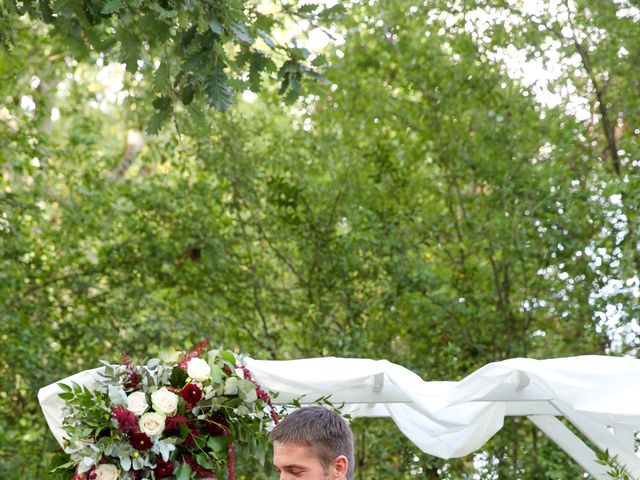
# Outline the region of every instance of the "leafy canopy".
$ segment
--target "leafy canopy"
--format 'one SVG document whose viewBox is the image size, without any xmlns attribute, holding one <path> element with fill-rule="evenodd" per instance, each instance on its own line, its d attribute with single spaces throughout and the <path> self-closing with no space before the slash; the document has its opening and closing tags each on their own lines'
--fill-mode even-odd
<svg viewBox="0 0 640 480">
<path fill-rule="evenodd" d="M 200 100 L 219 111 L 226 111 L 231 105 L 237 92 L 245 90 L 260 91 L 263 74 L 279 79 L 281 93 L 288 102 L 293 102 L 302 92 L 303 78 L 322 80 L 315 66 L 324 63 L 305 48 L 298 47 L 295 40 L 277 42 L 274 37 L 285 37 L 293 22 L 306 21 L 318 26 L 336 19 L 345 11 L 341 5 L 323 8 L 315 4 L 298 5 L 281 2 L 260 4 L 243 0 L 224 1 L 220 0 L 72 0 L 61 2 L 12 1 L 0 6 L 0 40 L 10 52 L 18 30 L 30 27 L 32 21 L 44 22 L 68 49 L 66 53 L 79 61 L 92 62 L 97 58 L 124 63 L 129 74 L 141 73 L 152 80 L 148 95 L 155 111 L 146 128 L 154 134 L 176 108 L 185 108 Z"/>
</svg>

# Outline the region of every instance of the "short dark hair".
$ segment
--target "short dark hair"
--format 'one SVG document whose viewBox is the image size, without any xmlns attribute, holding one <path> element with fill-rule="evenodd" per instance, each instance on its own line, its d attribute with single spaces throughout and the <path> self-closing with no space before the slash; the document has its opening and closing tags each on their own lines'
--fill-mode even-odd
<svg viewBox="0 0 640 480">
<path fill-rule="evenodd" d="M 332 461 L 340 455 L 344 455 L 348 461 L 347 480 L 353 480 L 354 459 L 353 434 L 348 424 L 341 415 L 323 406 L 307 406 L 294 411 L 277 424 L 269 434 L 271 441 L 285 444 L 296 443 L 311 447 L 321 464 L 326 470 Z"/>
</svg>

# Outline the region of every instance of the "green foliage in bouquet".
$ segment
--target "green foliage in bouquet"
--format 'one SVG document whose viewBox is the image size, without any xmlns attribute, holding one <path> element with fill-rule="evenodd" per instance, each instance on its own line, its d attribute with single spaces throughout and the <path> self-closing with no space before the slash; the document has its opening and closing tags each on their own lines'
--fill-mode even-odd
<svg viewBox="0 0 640 480">
<path fill-rule="evenodd" d="M 64 478 L 78 480 L 135 480 L 167 478 L 182 480 L 194 478 L 221 478 L 225 470 L 229 480 L 235 479 L 235 442 L 250 448 L 263 464 L 268 448 L 267 428 L 279 420 L 270 397 L 253 379 L 249 371 L 232 352 L 216 349 L 205 352 L 205 344 L 201 344 L 193 352 L 164 360 L 150 359 L 143 365 L 135 365 L 130 358 L 123 354 L 121 366 L 105 363 L 96 386 L 58 384 L 63 391 L 58 395 L 66 402 L 63 425 L 67 436 L 63 453 L 54 458 L 54 471 L 62 473 Z"/>
</svg>

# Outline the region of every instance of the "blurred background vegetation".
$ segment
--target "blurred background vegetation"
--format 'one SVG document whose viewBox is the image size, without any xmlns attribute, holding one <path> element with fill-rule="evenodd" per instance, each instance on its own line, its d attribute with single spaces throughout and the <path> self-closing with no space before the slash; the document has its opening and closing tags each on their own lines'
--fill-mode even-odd
<svg viewBox="0 0 640 480">
<path fill-rule="evenodd" d="M 116 362 L 122 351 L 142 359 L 170 348 L 188 348 L 203 339 L 264 359 L 287 359 L 327 355 L 389 359 L 431 380 L 459 379 L 489 362 L 520 356 L 542 358 L 583 354 L 638 355 L 640 278 L 640 3 L 636 0 L 426 0 L 377 0 L 342 3 L 340 7 L 234 1 L 71 0 L 63 2 L 1 2 L 0 12 L 0 478 L 48 479 L 48 461 L 56 447 L 35 398 L 38 388 L 105 360 Z M 583 477 L 582 471 L 527 421 L 510 418 L 501 432 L 476 455 L 448 461 L 424 455 L 385 420 L 356 421 L 357 479 L 567 479 Z M 246 478 L 265 478 L 247 456 L 237 460 Z M 218 16 L 196 22 L 191 14 L 204 5 Z"/>
</svg>

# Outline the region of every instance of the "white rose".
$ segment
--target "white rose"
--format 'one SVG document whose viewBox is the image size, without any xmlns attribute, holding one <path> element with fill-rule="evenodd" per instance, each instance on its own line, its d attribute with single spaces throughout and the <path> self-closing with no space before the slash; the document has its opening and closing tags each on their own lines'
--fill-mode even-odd
<svg viewBox="0 0 640 480">
<path fill-rule="evenodd" d="M 145 393 L 137 391 L 128 395 L 127 400 L 127 409 L 133 413 L 137 416 L 141 415 L 148 409 L 148 405 Z"/>
<path fill-rule="evenodd" d="M 194 380 L 202 382 L 208 380 L 210 377 L 211 368 L 208 363 L 204 360 L 200 358 L 193 358 L 187 362 L 187 372 L 189 376 Z"/>
<path fill-rule="evenodd" d="M 166 387 L 162 387 L 162 388 L 158 390 L 151 394 L 151 400 L 153 407 L 155 411 L 169 416 L 176 412 L 179 399 L 177 395 L 169 391 Z"/>
<path fill-rule="evenodd" d="M 150 436 L 155 435 L 162 433 L 165 427 L 165 415 L 158 413 L 152 412 L 148 412 L 141 417 L 139 421 L 139 427 L 142 432 Z"/>
<path fill-rule="evenodd" d="M 117 480 L 119 476 L 120 472 L 116 465 L 112 464 L 101 464 L 96 468 L 95 472 L 95 480 Z"/>
</svg>

